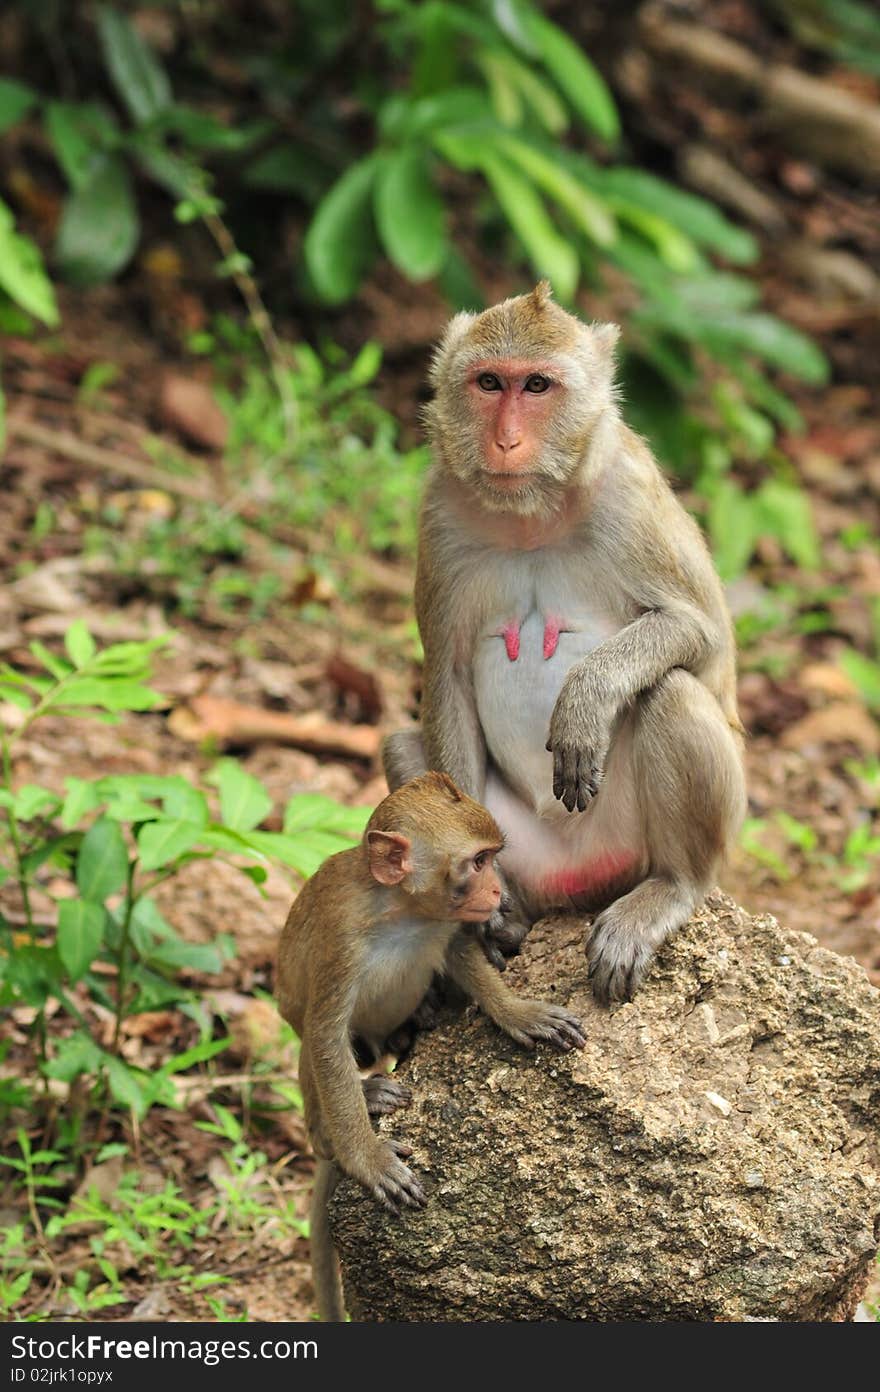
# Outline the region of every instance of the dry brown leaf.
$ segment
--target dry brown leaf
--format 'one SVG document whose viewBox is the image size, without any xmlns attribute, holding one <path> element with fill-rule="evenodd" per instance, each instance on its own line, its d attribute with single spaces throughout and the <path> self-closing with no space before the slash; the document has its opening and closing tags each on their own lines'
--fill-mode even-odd
<svg viewBox="0 0 880 1392">
<path fill-rule="evenodd" d="M 207 384 L 176 374 L 166 374 L 163 379 L 160 393 L 159 408 L 162 420 L 191 442 L 204 448 L 220 452 L 225 448 L 228 435 L 228 422 Z"/>
<path fill-rule="evenodd" d="M 853 702 L 837 702 L 822 709 L 811 712 L 784 731 L 780 741 L 784 748 L 802 750 L 810 746 L 832 743 L 846 743 L 855 745 L 861 751 L 868 754 L 880 754 L 880 726 L 873 720 L 864 706 Z"/>
</svg>

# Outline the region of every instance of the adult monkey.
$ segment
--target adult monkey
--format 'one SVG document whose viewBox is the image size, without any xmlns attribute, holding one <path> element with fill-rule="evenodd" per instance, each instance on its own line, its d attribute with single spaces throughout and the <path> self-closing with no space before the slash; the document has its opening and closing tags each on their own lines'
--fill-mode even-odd
<svg viewBox="0 0 880 1392">
<path fill-rule="evenodd" d="M 555 305 L 544 281 L 530 293 L 451 321 L 435 355 L 431 376 L 436 396 L 425 413 L 435 460 L 422 506 L 415 608 L 425 652 L 421 730 L 400 731 L 385 742 L 385 768 L 391 788 L 427 767 L 441 770 L 492 811 L 507 840 L 500 862 L 519 912 L 517 923 L 496 914 L 486 931 L 508 951 L 519 943 L 536 915 L 556 907 L 598 911 L 587 947 L 593 991 L 605 1003 L 632 996 L 662 939 L 683 924 L 706 893 L 741 823 L 745 805 L 741 731 L 736 707 L 734 640 L 720 584 L 700 532 L 673 496 L 646 445 L 620 418 L 614 381 L 615 325 L 588 326 Z"/>
</svg>

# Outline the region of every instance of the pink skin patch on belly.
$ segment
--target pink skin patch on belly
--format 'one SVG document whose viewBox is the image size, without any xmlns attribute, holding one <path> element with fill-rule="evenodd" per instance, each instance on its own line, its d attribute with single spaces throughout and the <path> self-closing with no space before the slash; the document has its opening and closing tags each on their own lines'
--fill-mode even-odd
<svg viewBox="0 0 880 1392">
<path fill-rule="evenodd" d="M 505 625 L 500 634 L 504 639 L 508 659 L 512 662 L 518 660 L 520 649 L 520 625 L 516 621 L 512 621 Z"/>
<path fill-rule="evenodd" d="M 623 877 L 637 866 L 639 857 L 632 851 L 605 852 L 584 865 L 565 869 L 551 874 L 542 881 L 541 888 L 543 893 L 549 896 L 570 897 L 594 896 Z"/>
<path fill-rule="evenodd" d="M 555 654 L 561 629 L 561 625 L 560 621 L 554 618 L 548 618 L 545 623 L 543 642 L 543 656 L 545 660 L 552 658 Z"/>
</svg>

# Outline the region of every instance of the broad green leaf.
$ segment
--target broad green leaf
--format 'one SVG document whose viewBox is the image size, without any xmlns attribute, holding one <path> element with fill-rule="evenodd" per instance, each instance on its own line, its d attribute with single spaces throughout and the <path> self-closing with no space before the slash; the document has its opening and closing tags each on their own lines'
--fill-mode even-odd
<svg viewBox="0 0 880 1392">
<path fill-rule="evenodd" d="M 410 145 L 388 156 L 378 168 L 374 190 L 374 211 L 381 242 L 390 260 L 411 280 L 419 282 L 436 275 L 446 259 L 447 245 L 443 205 L 428 173 L 429 155 L 423 147 Z"/>
<path fill-rule="evenodd" d="M 150 1077 L 132 1068 L 121 1059 L 104 1052 L 101 1062 L 106 1069 L 109 1088 L 112 1095 L 117 1102 L 134 1110 L 140 1116 L 145 1112 L 146 1100 L 145 1090 Z"/>
<path fill-rule="evenodd" d="M 109 895 L 122 888 L 126 881 L 130 857 L 119 825 L 108 818 L 102 817 L 96 821 L 83 838 L 77 859 L 76 882 L 83 897 L 98 903 L 103 903 Z"/>
<path fill-rule="evenodd" d="M 649 210 L 612 194 L 608 200 L 621 222 L 625 222 L 653 244 L 662 262 L 672 270 L 681 273 L 686 273 L 698 267 L 701 259 L 693 241 L 664 218 Z"/>
<path fill-rule="evenodd" d="M 327 172 L 325 166 L 316 155 L 289 143 L 274 146 L 247 163 L 240 176 L 245 186 L 252 188 L 265 188 L 284 193 L 295 193 L 303 197 L 310 205 L 316 203 L 327 187 Z"/>
<path fill-rule="evenodd" d="M 215 975 L 223 968 L 223 955 L 215 944 L 197 944 L 177 939 L 164 941 L 153 948 L 148 955 L 148 961 L 154 966 L 164 967 L 173 971 L 183 970 Z"/>
<path fill-rule="evenodd" d="M 298 830 L 317 827 L 351 835 L 353 839 L 359 838 L 369 818 L 371 809 L 364 807 L 351 807 L 342 805 L 323 794 L 307 793 L 294 796 L 288 803 L 285 810 L 283 828 L 285 834 L 293 836 Z"/>
<path fill-rule="evenodd" d="M 69 1037 L 59 1041 L 55 1055 L 43 1071 L 49 1077 L 69 1082 L 83 1074 L 94 1074 L 100 1065 L 102 1052 L 92 1038 L 83 1030 L 79 1029 Z"/>
<path fill-rule="evenodd" d="M 105 61 L 116 90 L 137 125 L 144 125 L 168 110 L 172 102 L 171 86 L 168 77 L 152 50 L 125 16 L 118 10 L 102 4 L 97 13 L 98 31 Z"/>
<path fill-rule="evenodd" d="M 601 170 L 595 166 L 598 187 L 608 195 L 616 194 L 632 205 L 641 204 L 644 208 L 673 225 L 695 242 L 716 251 L 728 260 L 737 264 L 746 264 L 754 261 L 758 254 L 758 244 L 751 234 L 727 220 L 721 211 L 711 202 L 675 186 L 643 170 L 615 165 Z"/>
<path fill-rule="evenodd" d="M 96 645 L 85 624 L 81 619 L 76 619 L 64 636 L 65 647 L 69 657 L 78 670 L 89 662 L 96 652 Z"/>
<path fill-rule="evenodd" d="M 566 211 L 578 228 L 599 245 L 608 246 L 615 240 L 616 228 L 614 217 L 606 203 L 540 150 L 515 137 L 506 135 L 497 137 L 492 143 L 527 175 L 529 179 Z"/>
<path fill-rule="evenodd" d="M 752 353 L 773 365 L 805 381 L 819 385 L 827 382 L 829 370 L 826 358 L 815 343 L 797 330 L 770 314 L 754 312 L 718 314 L 704 333 L 704 341 L 715 345 L 728 344 Z"/>
<path fill-rule="evenodd" d="M 498 51 L 495 62 L 502 66 L 508 78 L 545 130 L 552 135 L 559 136 L 568 129 L 569 121 L 567 110 L 554 89 L 525 64 L 520 61 L 507 51 Z"/>
<path fill-rule="evenodd" d="M 714 559 L 721 578 L 727 581 L 737 578 L 744 570 L 750 558 L 759 533 L 758 515 L 754 502 L 731 479 L 721 479 L 709 507 L 707 521 Z"/>
<path fill-rule="evenodd" d="M 525 27 L 543 63 L 564 93 L 573 109 L 577 112 L 587 126 L 608 142 L 615 141 L 620 133 L 619 119 L 613 99 L 603 78 L 577 44 L 560 28 L 542 15 L 532 12 L 527 18 Z"/>
<path fill-rule="evenodd" d="M 254 831 L 246 834 L 246 840 L 253 848 L 269 858 L 292 868 L 305 877 L 312 875 L 328 856 L 351 849 L 351 840 L 322 831 L 309 830 L 299 832 L 293 837 L 279 833 Z"/>
<path fill-rule="evenodd" d="M 17 124 L 37 102 L 37 94 L 31 88 L 11 78 L 0 78 L 0 135 Z"/>
<path fill-rule="evenodd" d="M 520 90 L 512 80 L 509 70 L 504 61 L 505 55 L 504 50 L 494 49 L 484 49 L 477 52 L 473 57 L 485 75 L 489 89 L 492 108 L 497 119 L 503 126 L 514 129 L 521 125 L 523 116 L 523 104 Z"/>
<path fill-rule="evenodd" d="M 175 1074 L 186 1070 L 199 1063 L 205 1062 L 223 1052 L 229 1047 L 231 1041 L 228 1036 L 221 1039 L 204 1041 L 181 1053 L 175 1055 L 161 1067 L 164 1074 Z"/>
<path fill-rule="evenodd" d="M 272 809 L 272 800 L 263 785 L 251 775 L 235 760 L 226 759 L 220 761 L 213 769 L 210 781 L 218 787 L 220 793 L 221 813 L 225 826 L 237 832 L 248 832 L 261 823 Z"/>
<path fill-rule="evenodd" d="M 12 212 L 4 202 L 0 199 L 0 291 L 5 291 L 15 304 L 50 327 L 55 327 L 60 322 L 52 284 L 46 275 L 38 248 L 30 239 L 16 232 Z"/>
<path fill-rule="evenodd" d="M 329 303 L 340 303 L 354 294 L 374 255 L 374 240 L 371 207 L 373 186 L 380 161 L 374 153 L 351 166 L 333 186 L 319 204 L 305 237 L 304 250 L 307 267 L 319 294 Z"/>
<path fill-rule="evenodd" d="M 121 679 L 103 679 L 92 676 L 72 679 L 59 695 L 58 708 L 68 708 L 95 706 L 111 712 L 152 710 L 164 699 L 156 692 L 138 683 Z"/>
<path fill-rule="evenodd" d="M 228 854 L 249 855 L 261 859 L 265 858 L 262 852 L 257 852 L 246 837 L 250 834 L 236 832 L 217 824 L 209 824 L 203 831 L 200 837 L 200 844 Z"/>
<path fill-rule="evenodd" d="M 105 913 L 102 905 L 92 901 L 78 898 L 64 900 L 59 904 L 57 938 L 59 955 L 71 981 L 78 981 L 89 968 L 97 955 L 103 939 Z"/>
<path fill-rule="evenodd" d="M 564 303 L 571 303 L 578 283 L 579 265 L 577 254 L 560 235 L 548 215 L 532 184 L 509 168 L 503 161 L 484 154 L 481 159 L 481 167 L 507 218 L 522 243 L 537 274 L 549 280 L 558 298 Z"/>
<path fill-rule="evenodd" d="M 38 816 L 48 814 L 57 809 L 60 804 L 60 799 L 50 791 L 34 784 L 25 784 L 16 792 L 14 803 L 15 817 L 24 822 L 32 820 Z"/>
<path fill-rule="evenodd" d="M 477 86 L 463 85 L 450 88 L 412 102 L 405 102 L 390 110 L 388 117 L 388 129 L 382 132 L 391 139 L 400 140 L 422 137 L 442 128 L 470 123 L 478 123 L 491 120 L 492 110 L 485 92 Z"/>
<path fill-rule="evenodd" d="M 880 664 L 855 650 L 845 650 L 840 654 L 839 663 L 842 669 L 858 689 L 866 703 L 880 713 Z"/>
<path fill-rule="evenodd" d="M 533 12 L 532 7 L 521 0 L 492 0 L 491 7 L 492 16 L 498 27 L 513 44 L 531 57 L 535 56 L 536 50 L 529 33 L 528 21 Z"/>
<path fill-rule="evenodd" d="M 57 681 L 61 680 L 70 674 L 72 667 L 65 660 L 55 657 L 39 640 L 34 640 L 29 644 L 30 650 Z"/>
<path fill-rule="evenodd" d="M 101 106 L 94 104 L 52 102 L 47 105 L 45 118 L 47 133 L 57 159 L 71 187 L 78 188 L 86 182 L 94 159 L 101 151 L 111 148 L 118 139 L 118 128 L 112 115 Z"/>
<path fill-rule="evenodd" d="M 207 825 L 209 818 L 208 804 L 204 794 L 190 784 L 182 777 L 175 776 L 165 779 L 167 786 L 161 793 L 163 808 L 166 816 L 185 820 L 203 827 Z"/>
<path fill-rule="evenodd" d="M 96 157 L 85 180 L 72 192 L 65 205 L 59 229 L 55 252 L 62 275 L 74 285 L 85 287 L 109 280 L 126 266 L 134 251 L 139 233 L 139 224 L 129 172 L 122 158 L 118 154 L 104 153 Z"/>
<path fill-rule="evenodd" d="M 174 861 L 199 841 L 203 828 L 200 824 L 181 820 L 163 820 L 151 822 L 141 827 L 137 837 L 139 857 L 141 868 L 146 871 L 158 869 Z"/>
</svg>

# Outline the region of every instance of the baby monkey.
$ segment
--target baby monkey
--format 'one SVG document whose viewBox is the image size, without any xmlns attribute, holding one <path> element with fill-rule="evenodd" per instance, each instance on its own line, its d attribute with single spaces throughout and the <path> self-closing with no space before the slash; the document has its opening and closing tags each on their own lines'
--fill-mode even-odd
<svg viewBox="0 0 880 1392">
<path fill-rule="evenodd" d="M 432 771 L 403 784 L 374 810 L 360 845 L 330 857 L 305 885 L 292 906 L 280 940 L 276 993 L 280 1011 L 301 1038 L 299 1071 L 306 1121 L 318 1161 L 311 1213 L 312 1267 L 319 1313 L 323 1320 L 344 1320 L 341 1284 L 327 1217 L 327 1204 L 342 1171 L 359 1181 L 386 1209 L 396 1213 L 426 1203 L 421 1182 L 404 1161 L 411 1149 L 374 1133 L 369 1118 L 391 1112 L 411 1101 L 409 1088 L 386 1075 L 360 1079 L 353 1046 L 356 1039 L 378 1060 L 388 1038 L 418 1007 L 436 972 L 449 977 L 506 1033 L 528 1049 L 543 1039 L 564 1051 L 585 1045 L 581 1024 L 560 1006 L 517 997 L 488 963 L 480 945 L 460 924 L 485 922 L 499 907 L 501 888 L 494 861 L 504 841 L 492 814 L 458 789 L 446 773 Z"/>
</svg>

